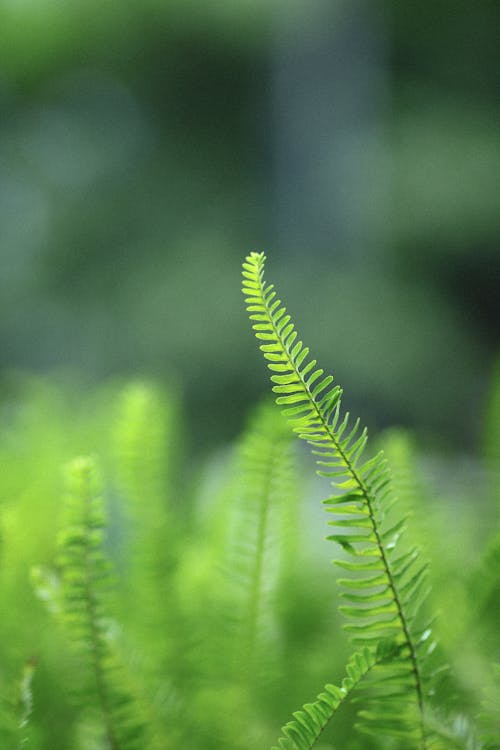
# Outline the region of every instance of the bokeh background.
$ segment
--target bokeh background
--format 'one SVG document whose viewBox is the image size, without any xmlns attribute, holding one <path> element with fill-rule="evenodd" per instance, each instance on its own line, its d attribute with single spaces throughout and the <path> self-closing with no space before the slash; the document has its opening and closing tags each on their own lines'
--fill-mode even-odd
<svg viewBox="0 0 500 750">
<path fill-rule="evenodd" d="M 246 319 L 239 290 L 240 262 L 249 250 L 266 250 L 269 270 L 312 351 L 346 388 L 351 405 L 375 428 L 402 423 L 437 442 L 468 450 L 477 439 L 498 340 L 500 271 L 499 4 L 495 0 L 412 2 L 356 0 L 123 0 L 119 3 L 88 0 L 0 0 L 0 371 L 73 372 L 92 385 L 112 376 L 139 374 L 175 382 L 184 395 L 193 443 L 223 442 L 235 436 L 249 407 L 268 386 Z"/>
<path fill-rule="evenodd" d="M 63 527 L 64 465 L 77 454 L 98 454 L 110 524 L 106 545 L 117 574 L 116 648 L 169 738 L 150 747 L 253 750 L 275 741 L 279 727 L 326 682 L 342 676 L 349 649 L 341 634 L 331 546 L 320 500 L 330 493 L 303 455 L 294 460 L 287 525 L 279 521 L 270 549 L 277 556 L 290 528 L 294 560 L 273 603 L 270 674 L 262 688 L 247 675 L 237 628 L 230 639 L 218 624 L 243 610 L 219 568 L 238 573 L 225 547 L 251 526 L 245 494 L 251 485 L 233 448 L 255 405 L 269 390 L 268 377 L 247 319 L 240 289 L 242 260 L 252 250 L 267 252 L 267 270 L 316 359 L 345 389 L 344 405 L 369 425 L 373 447 L 387 450 L 401 497 L 412 488 L 413 537 L 432 561 L 432 611 L 440 610 L 436 632 L 455 671 L 453 694 L 464 713 L 477 716 L 492 662 L 499 662 L 500 546 L 498 519 L 500 476 L 500 303 L 500 3 L 496 0 L 378 0 L 0 0 L 0 612 L 0 746 L 3 738 L 4 685 L 15 685 L 30 654 L 38 655 L 30 748 L 102 748 L 79 734 L 86 726 L 68 698 L 69 662 L 45 605 L 58 580 L 57 533 Z M 389 748 L 352 739 L 352 709 L 336 727 L 339 748 Z"/>
</svg>

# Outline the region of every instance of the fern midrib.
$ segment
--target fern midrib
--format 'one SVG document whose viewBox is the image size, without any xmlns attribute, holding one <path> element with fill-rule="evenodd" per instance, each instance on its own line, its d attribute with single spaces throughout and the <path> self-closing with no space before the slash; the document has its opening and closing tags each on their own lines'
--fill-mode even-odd
<svg viewBox="0 0 500 750">
<path fill-rule="evenodd" d="M 95 595 L 91 584 L 92 576 L 92 567 L 90 557 L 90 545 L 87 534 L 85 534 L 84 552 L 83 557 L 85 576 L 85 600 L 87 604 L 87 611 L 91 637 L 91 652 L 94 675 L 98 699 L 101 706 L 105 726 L 106 736 L 111 750 L 121 750 L 115 734 L 112 724 L 110 702 L 99 655 L 99 647 L 100 635 L 97 623 L 97 616 Z M 89 486 L 84 494 L 84 511 L 83 524 L 85 530 L 91 527 L 90 511 L 91 489 Z"/>
<path fill-rule="evenodd" d="M 335 449 L 347 468 L 347 472 L 352 478 L 362 493 L 363 501 L 367 508 L 372 528 L 388 581 L 406 643 L 409 649 L 415 683 L 420 719 L 420 726 L 423 745 L 424 750 L 427 748 L 424 713 L 424 702 L 421 676 L 415 649 L 401 601 L 398 593 L 389 561 L 378 528 L 373 511 L 373 503 L 368 488 L 359 475 L 341 446 L 336 439 L 328 423 L 325 419 L 299 369 L 295 365 L 290 357 L 280 333 L 276 327 L 264 293 L 263 278 L 260 267 L 257 274 L 260 294 L 276 339 L 280 344 L 284 356 L 306 392 L 317 416 L 325 432 L 332 442 Z"/>
</svg>

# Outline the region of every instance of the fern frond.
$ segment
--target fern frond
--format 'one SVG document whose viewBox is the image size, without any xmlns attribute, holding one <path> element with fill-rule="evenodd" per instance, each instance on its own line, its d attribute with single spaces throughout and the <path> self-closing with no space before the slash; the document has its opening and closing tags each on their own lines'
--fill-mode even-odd
<svg viewBox="0 0 500 750">
<path fill-rule="evenodd" d="M 121 488 L 134 506 L 139 506 L 142 514 L 154 514 L 154 520 L 164 522 L 162 518 L 168 511 L 169 485 L 177 457 L 176 453 L 179 429 L 175 405 L 171 397 L 153 384 L 147 382 L 136 381 L 128 384 L 119 392 L 116 407 L 116 419 L 113 431 L 113 442 L 118 478 Z M 138 519 L 144 521 L 139 514 Z"/>
<path fill-rule="evenodd" d="M 366 647 L 361 651 L 356 653 L 350 658 L 346 668 L 347 675 L 339 686 L 327 684 L 323 692 L 319 694 L 314 702 L 305 704 L 302 709 L 293 713 L 294 719 L 282 727 L 282 735 L 272 750 L 311 750 L 324 731 L 337 710 L 349 697 L 362 680 L 382 658 L 386 658 L 386 653 L 381 649 L 378 654 L 373 650 Z"/>
<path fill-rule="evenodd" d="M 204 499 L 206 520 L 196 541 L 193 561 L 199 581 L 196 589 L 186 589 L 196 604 L 194 630 L 199 640 L 193 655 L 197 660 L 192 670 L 198 676 L 189 701 L 190 747 L 245 748 L 264 747 L 268 737 L 266 724 L 256 718 L 264 705 L 267 711 L 275 701 L 285 657 L 281 598 L 291 553 L 296 552 L 294 534 L 297 528 L 298 502 L 298 483 L 295 478 L 293 438 L 286 422 L 268 400 L 253 410 L 232 454 L 225 459 L 222 470 L 218 458 L 216 466 L 218 485 L 215 490 L 215 504 Z M 189 578 L 183 575 L 184 587 L 189 586 Z M 199 611 L 205 614 L 200 621 Z M 200 537 L 207 546 L 200 545 Z"/>
<path fill-rule="evenodd" d="M 290 432 L 285 421 L 269 404 L 263 404 L 254 414 L 241 440 L 235 462 L 236 476 L 231 489 L 231 504 L 227 511 L 228 521 L 226 548 L 223 570 L 229 597 L 234 627 L 232 636 L 237 645 L 236 661 L 239 669 L 247 672 L 246 677 L 254 673 L 258 662 L 257 655 L 273 627 L 272 620 L 273 599 L 281 572 L 281 560 L 285 548 L 287 532 L 285 520 L 296 491 L 291 486 L 291 445 Z"/>
<path fill-rule="evenodd" d="M 100 483 L 95 462 L 90 458 L 77 458 L 69 465 L 67 473 L 68 491 L 66 502 L 66 521 L 58 540 L 59 559 L 62 581 L 62 617 L 72 638 L 73 643 L 80 655 L 81 668 L 87 673 L 88 681 L 84 693 L 89 705 L 94 705 L 100 714 L 106 744 L 109 750 L 133 750 L 142 746 L 142 725 L 131 697 L 123 687 L 123 674 L 110 646 L 109 639 L 109 626 L 106 614 L 106 596 L 109 592 L 109 566 L 102 549 L 105 526 L 104 510 L 100 490 Z"/>
<path fill-rule="evenodd" d="M 405 527 L 404 518 L 391 526 L 384 519 L 393 500 L 389 470 L 383 453 L 366 459 L 367 431 L 341 411 L 341 390 L 309 354 L 309 349 L 299 340 L 291 317 L 277 296 L 273 286 L 264 280 L 264 253 L 250 253 L 243 265 L 243 292 L 254 331 L 270 370 L 277 404 L 281 406 L 298 436 L 308 442 L 320 468 L 318 474 L 330 478 L 339 493 L 324 501 L 333 518 L 330 524 L 335 530 L 329 537 L 343 548 L 348 558 L 337 561 L 338 565 L 357 578 L 347 577 L 340 581 L 345 602 L 341 609 L 349 620 L 346 626 L 355 645 L 373 645 L 389 637 L 399 645 L 399 658 L 386 668 L 386 675 L 377 678 L 377 684 L 383 686 L 367 710 L 359 713 L 365 730 L 399 737 L 405 736 L 409 743 L 426 748 L 424 705 L 425 691 L 420 662 L 429 646 L 429 628 L 420 626 L 417 618 L 425 593 L 426 566 L 419 561 L 419 552 L 414 547 L 399 554 L 398 541 Z"/>
<path fill-rule="evenodd" d="M 167 607 L 159 606 L 167 588 L 173 592 L 173 578 L 180 556 L 179 543 L 183 536 L 173 506 L 173 479 L 178 430 L 176 407 L 170 395 L 153 384 L 137 381 L 128 384 L 119 392 L 115 409 L 116 417 L 113 429 L 113 449 L 118 489 L 129 543 L 126 552 L 126 573 L 123 584 L 127 623 L 138 641 L 142 639 L 147 648 L 142 650 L 144 658 L 149 660 L 157 673 L 171 673 L 176 648 L 163 634 L 180 628 L 175 619 L 177 613 L 173 595 Z M 126 605 L 132 596 L 138 605 L 131 610 Z"/>
</svg>

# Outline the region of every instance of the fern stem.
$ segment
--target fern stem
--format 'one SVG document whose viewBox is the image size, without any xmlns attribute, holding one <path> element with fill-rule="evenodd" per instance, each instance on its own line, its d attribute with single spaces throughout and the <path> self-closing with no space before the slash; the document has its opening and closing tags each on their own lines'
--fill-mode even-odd
<svg viewBox="0 0 500 750">
<path fill-rule="evenodd" d="M 280 343 L 282 350 L 308 396 L 317 418 L 331 441 L 334 448 L 346 467 L 346 472 L 356 484 L 362 495 L 363 502 L 367 508 L 372 529 L 395 605 L 405 642 L 409 650 L 415 684 L 420 720 L 420 728 L 423 750 L 427 750 L 427 744 L 425 728 L 424 705 L 422 679 L 416 653 L 415 645 L 411 636 L 407 619 L 398 593 L 393 574 L 378 527 L 373 509 L 374 505 L 369 489 L 352 464 L 348 456 L 337 439 L 328 422 L 325 418 L 300 370 L 288 355 L 286 345 L 280 330 L 276 327 L 264 285 L 262 272 L 257 274 L 260 296 L 267 313 L 268 320 L 276 340 Z"/>
</svg>

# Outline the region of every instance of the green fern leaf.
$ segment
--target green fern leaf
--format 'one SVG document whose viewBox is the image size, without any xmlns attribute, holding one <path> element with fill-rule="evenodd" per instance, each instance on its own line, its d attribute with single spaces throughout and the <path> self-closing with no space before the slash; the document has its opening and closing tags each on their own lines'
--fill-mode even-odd
<svg viewBox="0 0 500 750">
<path fill-rule="evenodd" d="M 325 501 L 326 509 L 333 517 L 329 524 L 335 529 L 329 538 L 341 545 L 348 558 L 339 560 L 338 565 L 358 577 L 344 579 L 340 582 L 349 603 L 342 608 L 349 620 L 346 629 L 357 646 L 370 646 L 389 638 L 399 646 L 399 659 L 380 667 L 384 674 L 375 681 L 379 689 L 365 710 L 360 712 L 361 727 L 368 732 L 406 738 L 409 746 L 427 747 L 424 711 L 425 690 L 421 669 L 421 660 L 428 645 L 428 627 L 419 626 L 418 615 L 425 593 L 425 566 L 419 562 L 417 549 L 398 555 L 398 538 L 405 523 L 388 527 L 384 516 L 393 501 L 390 474 L 383 452 L 366 459 L 367 431 L 341 411 L 341 391 L 309 355 L 309 349 L 299 340 L 290 316 L 277 296 L 273 286 L 264 280 L 265 255 L 261 253 L 250 253 L 243 265 L 243 290 L 247 307 L 260 348 L 269 367 L 277 404 L 282 407 L 295 432 L 311 446 L 320 468 L 318 473 L 331 479 L 337 493 Z"/>
<path fill-rule="evenodd" d="M 319 694 L 314 702 L 305 704 L 301 710 L 293 713 L 294 719 L 286 724 L 282 729 L 282 735 L 272 750 L 311 750 L 322 734 L 338 709 L 351 695 L 375 666 L 388 657 L 394 652 L 394 648 L 388 646 L 388 642 L 382 642 L 380 646 L 376 651 L 367 647 L 356 653 L 350 658 L 346 668 L 347 675 L 339 686 L 327 684 L 322 693 Z"/>
<path fill-rule="evenodd" d="M 269 704 L 275 695 L 283 669 L 282 604 L 280 596 L 289 578 L 291 560 L 296 561 L 296 537 L 298 506 L 297 482 L 295 477 L 293 440 L 287 423 L 268 400 L 253 411 L 233 453 L 222 466 L 217 456 L 215 502 L 211 504 L 205 494 L 197 517 L 205 519 L 195 542 L 191 565 L 195 567 L 196 585 L 194 589 L 186 572 L 180 576 L 185 591 L 194 603 L 193 624 L 189 626 L 195 635 L 192 672 L 196 681 L 187 700 L 190 729 L 186 747 L 249 748 L 264 747 L 267 736 L 265 723 L 257 719 L 260 706 Z"/>
<path fill-rule="evenodd" d="M 171 395 L 153 384 L 138 381 L 129 383 L 119 392 L 116 402 L 112 445 L 115 461 L 116 483 L 128 544 L 126 551 L 125 574 L 120 584 L 124 605 L 127 629 L 132 642 L 142 643 L 143 672 L 151 680 L 165 680 L 165 674 L 173 676 L 177 669 L 183 669 L 181 662 L 184 649 L 179 649 L 174 640 L 165 637 L 165 632 L 182 632 L 183 627 L 174 594 L 176 572 L 182 552 L 181 541 L 185 535 L 185 529 L 181 527 L 178 509 L 183 503 L 173 504 L 174 492 L 174 477 L 178 463 L 177 456 L 179 437 L 177 406 Z M 160 605 L 168 589 L 171 593 L 168 607 Z M 133 608 L 127 606 L 132 597 L 135 603 Z"/>
<path fill-rule="evenodd" d="M 94 707 L 99 714 L 105 743 L 109 750 L 134 750 L 143 746 L 143 724 L 133 700 L 123 686 L 124 675 L 110 645 L 109 622 L 106 613 L 106 602 L 110 584 L 109 566 L 102 549 L 105 527 L 104 509 L 100 491 L 100 482 L 94 460 L 90 458 L 77 458 L 68 466 L 67 475 L 66 521 L 58 540 L 59 560 L 62 582 L 62 618 L 72 638 L 73 643 L 80 656 L 81 667 L 87 678 L 82 694 L 88 709 Z"/>
<path fill-rule="evenodd" d="M 274 628 L 272 621 L 273 601 L 283 568 L 283 560 L 289 540 L 290 510 L 297 490 L 291 486 L 292 469 L 290 432 L 286 423 L 270 404 L 265 403 L 257 409 L 242 437 L 235 462 L 236 476 L 231 489 L 231 502 L 226 514 L 228 523 L 223 571 L 228 591 L 234 627 L 231 640 L 237 643 L 236 660 L 239 672 L 244 672 L 247 680 L 258 673 L 269 657 L 262 661 L 258 656 Z"/>
</svg>

